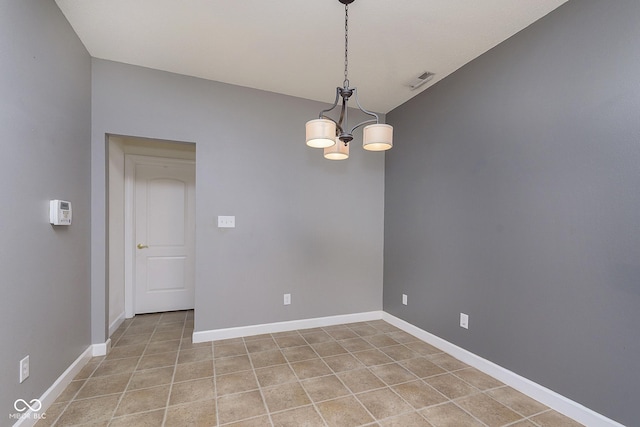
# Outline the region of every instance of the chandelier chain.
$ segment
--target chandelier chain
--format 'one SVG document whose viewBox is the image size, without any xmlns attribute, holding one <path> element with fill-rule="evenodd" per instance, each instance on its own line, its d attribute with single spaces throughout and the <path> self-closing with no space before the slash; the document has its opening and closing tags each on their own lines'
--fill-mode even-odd
<svg viewBox="0 0 640 427">
<path fill-rule="evenodd" d="M 345 4 L 345 48 L 344 71 L 344 80 L 343 84 L 345 88 L 349 88 L 348 71 L 348 4 Z"/>
</svg>

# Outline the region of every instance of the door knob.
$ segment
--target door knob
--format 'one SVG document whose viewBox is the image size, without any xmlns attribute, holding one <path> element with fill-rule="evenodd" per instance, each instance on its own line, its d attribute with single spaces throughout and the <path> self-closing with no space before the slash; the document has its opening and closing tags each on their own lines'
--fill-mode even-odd
<svg viewBox="0 0 640 427">
<path fill-rule="evenodd" d="M 141 243 L 138 243 L 137 246 L 138 249 L 143 249 L 148 248 L 148 245 L 145 245 Z"/>
</svg>

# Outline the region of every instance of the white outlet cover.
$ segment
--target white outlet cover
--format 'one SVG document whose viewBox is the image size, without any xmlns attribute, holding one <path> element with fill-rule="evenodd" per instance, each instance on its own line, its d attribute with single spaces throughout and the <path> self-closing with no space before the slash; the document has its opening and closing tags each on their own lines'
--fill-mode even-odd
<svg viewBox="0 0 640 427">
<path fill-rule="evenodd" d="M 235 228 L 235 216 L 218 216 L 218 228 Z"/>
<path fill-rule="evenodd" d="M 469 328 L 469 317 L 468 315 L 464 313 L 460 313 L 460 327 L 467 329 Z"/>
<path fill-rule="evenodd" d="M 21 383 L 25 381 L 29 376 L 29 357 L 27 354 L 27 356 L 23 358 L 20 362 L 19 382 Z"/>
<path fill-rule="evenodd" d="M 407 305 L 408 301 L 407 295 L 406 294 L 402 294 L 402 303 L 403 305 Z"/>
<path fill-rule="evenodd" d="M 284 294 L 284 305 L 290 305 L 291 303 L 291 294 Z"/>
</svg>

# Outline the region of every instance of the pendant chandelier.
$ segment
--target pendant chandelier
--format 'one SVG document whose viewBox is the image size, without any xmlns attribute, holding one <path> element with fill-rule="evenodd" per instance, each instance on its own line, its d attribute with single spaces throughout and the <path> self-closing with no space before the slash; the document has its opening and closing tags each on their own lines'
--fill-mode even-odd
<svg viewBox="0 0 640 427">
<path fill-rule="evenodd" d="M 349 88 L 348 69 L 348 6 L 356 0 L 337 0 L 345 6 L 345 39 L 344 62 L 344 76 L 343 87 L 337 87 L 335 100 L 331 108 L 320 111 L 318 119 L 311 120 L 306 123 L 306 144 L 312 148 L 324 148 L 324 157 L 331 160 L 342 160 L 349 157 L 349 142 L 353 140 L 353 132 L 361 126 L 366 125 L 363 129 L 363 149 L 371 151 L 382 151 L 390 149 L 393 144 L 393 127 L 380 122 L 378 115 L 363 108 L 359 102 L 357 88 Z M 353 96 L 359 110 L 372 118 L 357 124 L 349 129 L 348 122 L 348 101 Z M 325 115 L 336 108 L 340 98 L 342 99 L 340 115 L 337 121 Z"/>
</svg>

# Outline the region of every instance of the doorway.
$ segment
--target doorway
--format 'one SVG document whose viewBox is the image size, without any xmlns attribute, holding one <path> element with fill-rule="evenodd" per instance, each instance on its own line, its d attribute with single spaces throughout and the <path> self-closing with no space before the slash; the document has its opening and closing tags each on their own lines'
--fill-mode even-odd
<svg viewBox="0 0 640 427">
<path fill-rule="evenodd" d="M 109 336 L 127 318 L 143 313 L 190 309 L 194 309 L 195 267 L 195 144 L 142 138 L 110 135 L 108 139 L 109 157 L 109 220 Z"/>
</svg>

